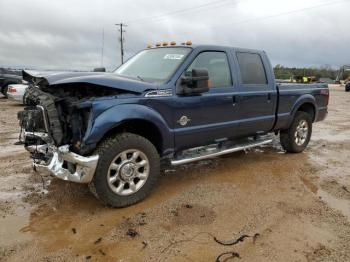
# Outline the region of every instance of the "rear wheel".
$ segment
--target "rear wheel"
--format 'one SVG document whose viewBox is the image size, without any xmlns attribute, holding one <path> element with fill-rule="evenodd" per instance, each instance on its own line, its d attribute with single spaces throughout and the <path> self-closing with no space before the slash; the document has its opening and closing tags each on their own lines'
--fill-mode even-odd
<svg viewBox="0 0 350 262">
<path fill-rule="evenodd" d="M 303 151 L 307 146 L 310 140 L 312 132 L 312 121 L 311 117 L 308 113 L 302 112 L 297 112 L 293 121 L 289 129 L 280 132 L 280 141 L 282 146 L 287 152 L 294 153 L 299 153 Z"/>
<path fill-rule="evenodd" d="M 99 160 L 95 175 L 91 183 L 90 188 L 100 201 L 108 205 L 115 207 L 123 207 L 131 205 L 140 201 L 146 197 L 152 190 L 155 185 L 160 173 L 160 162 L 158 152 L 152 143 L 143 137 L 135 134 L 127 133 L 123 133 L 107 139 L 101 143 L 97 150 L 97 154 L 99 154 Z"/>
</svg>

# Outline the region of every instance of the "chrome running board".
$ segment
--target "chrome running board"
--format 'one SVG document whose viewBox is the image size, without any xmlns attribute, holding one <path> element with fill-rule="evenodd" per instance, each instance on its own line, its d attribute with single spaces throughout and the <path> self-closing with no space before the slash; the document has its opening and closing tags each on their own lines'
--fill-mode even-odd
<svg viewBox="0 0 350 262">
<path fill-rule="evenodd" d="M 171 165 L 175 166 L 184 164 L 192 162 L 206 159 L 216 157 L 222 155 L 231 153 L 244 150 L 255 147 L 270 143 L 274 140 L 270 137 L 269 139 L 259 140 L 252 140 L 245 143 L 238 144 L 232 147 L 228 148 L 216 148 L 216 150 L 212 150 L 209 154 L 206 150 L 202 153 L 198 153 L 196 156 L 180 158 L 171 160 Z"/>
</svg>

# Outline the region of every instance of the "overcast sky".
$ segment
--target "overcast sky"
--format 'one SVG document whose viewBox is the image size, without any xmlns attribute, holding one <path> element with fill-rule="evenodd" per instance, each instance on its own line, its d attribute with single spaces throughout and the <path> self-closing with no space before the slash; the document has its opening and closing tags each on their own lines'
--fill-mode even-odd
<svg viewBox="0 0 350 262">
<path fill-rule="evenodd" d="M 65 69 L 88 70 L 101 66 L 102 34 L 104 29 L 104 47 L 103 66 L 109 69 L 117 67 L 120 63 L 120 48 L 116 23 L 123 22 L 128 24 L 125 35 L 125 46 L 126 56 L 130 56 L 150 43 L 173 40 L 179 43 L 190 39 L 196 44 L 213 44 L 262 49 L 268 53 L 273 65 L 280 64 L 291 66 L 320 66 L 326 64 L 337 66 L 350 62 L 350 0 L 196 0 L 103 0 L 0 0 L 0 66 L 43 69 Z"/>
</svg>

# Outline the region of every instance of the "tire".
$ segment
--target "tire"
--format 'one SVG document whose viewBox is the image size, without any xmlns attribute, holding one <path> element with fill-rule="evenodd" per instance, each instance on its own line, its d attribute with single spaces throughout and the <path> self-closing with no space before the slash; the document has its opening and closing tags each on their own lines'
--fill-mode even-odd
<svg viewBox="0 0 350 262">
<path fill-rule="evenodd" d="M 8 93 L 8 88 L 9 84 L 5 86 L 4 86 L 2 90 L 2 92 L 6 99 L 7 97 L 8 99 L 7 91 Z"/>
<path fill-rule="evenodd" d="M 303 151 L 307 146 L 310 140 L 312 132 L 312 119 L 309 113 L 302 112 L 297 112 L 291 125 L 288 129 L 280 132 L 280 141 L 283 149 L 290 153 L 299 153 Z M 306 131 L 305 129 L 306 126 Z"/>
<path fill-rule="evenodd" d="M 159 155 L 154 145 L 149 141 L 143 137 L 132 133 L 121 133 L 106 139 L 98 146 L 95 153 L 99 155 L 99 159 L 95 174 L 93 179 L 89 186 L 91 191 L 100 201 L 106 205 L 114 207 L 125 207 L 136 203 L 144 199 L 153 189 L 158 179 L 160 172 L 160 160 Z M 116 180 L 112 183 L 107 182 L 111 179 Z"/>
</svg>

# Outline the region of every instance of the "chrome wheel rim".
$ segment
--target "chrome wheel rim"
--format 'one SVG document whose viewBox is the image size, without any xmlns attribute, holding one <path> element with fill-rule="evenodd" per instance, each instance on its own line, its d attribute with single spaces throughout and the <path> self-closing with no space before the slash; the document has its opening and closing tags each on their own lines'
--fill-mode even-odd
<svg viewBox="0 0 350 262">
<path fill-rule="evenodd" d="M 305 142 L 307 138 L 309 130 L 309 127 L 307 121 L 303 120 L 301 120 L 297 126 L 295 133 L 295 143 L 299 146 L 303 145 Z"/>
<path fill-rule="evenodd" d="M 140 190 L 147 180 L 149 173 L 150 168 L 149 161 L 147 157 L 144 153 L 139 150 L 135 149 L 130 149 L 122 152 L 115 157 L 111 163 L 108 170 L 107 181 L 109 186 L 114 193 L 121 196 L 125 196 L 133 194 Z"/>
</svg>

